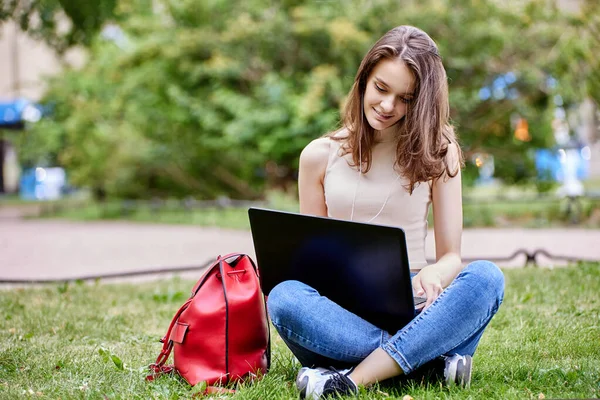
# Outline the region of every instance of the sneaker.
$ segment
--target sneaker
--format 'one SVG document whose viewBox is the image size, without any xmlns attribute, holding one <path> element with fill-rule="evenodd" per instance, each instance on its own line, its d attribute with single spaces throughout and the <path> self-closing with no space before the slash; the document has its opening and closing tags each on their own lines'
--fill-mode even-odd
<svg viewBox="0 0 600 400">
<path fill-rule="evenodd" d="M 329 369 L 321 368 L 314 369 L 305 367 L 300 369 L 296 381 L 296 385 L 300 393 L 300 398 L 316 400 L 327 397 L 331 395 L 346 395 L 358 393 L 358 386 L 348 377 L 352 369 L 343 370 L 339 371 L 333 368 Z"/>
<path fill-rule="evenodd" d="M 468 355 L 463 356 L 457 354 L 447 357 L 445 360 L 444 376 L 447 386 L 451 386 L 456 385 L 467 388 L 470 386 L 472 366 L 472 357 Z"/>
</svg>

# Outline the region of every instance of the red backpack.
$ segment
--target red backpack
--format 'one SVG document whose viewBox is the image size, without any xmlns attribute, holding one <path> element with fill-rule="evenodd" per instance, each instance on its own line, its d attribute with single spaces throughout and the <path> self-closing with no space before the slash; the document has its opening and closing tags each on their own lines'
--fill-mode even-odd
<svg viewBox="0 0 600 400">
<path fill-rule="evenodd" d="M 194 286 L 190 297 L 175 314 L 166 334 L 161 341 L 164 345 L 155 363 L 150 365 L 151 373 L 146 380 L 152 380 L 158 375 L 176 370 L 191 386 L 203 381 L 210 385 L 217 384 L 221 385 L 266 373 L 270 365 L 270 344 L 269 323 L 264 294 L 261 289 L 257 267 L 248 255 L 235 253 L 223 257 L 219 256 Z M 174 353 L 174 366 L 165 366 L 172 349 Z"/>
</svg>

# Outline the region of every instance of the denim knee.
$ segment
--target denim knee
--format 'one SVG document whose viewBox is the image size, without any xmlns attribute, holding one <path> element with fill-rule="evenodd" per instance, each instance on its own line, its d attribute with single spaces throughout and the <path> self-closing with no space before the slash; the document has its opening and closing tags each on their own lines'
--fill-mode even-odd
<svg viewBox="0 0 600 400">
<path fill-rule="evenodd" d="M 505 282 L 503 272 L 492 262 L 484 260 L 480 260 L 470 263 L 463 271 L 463 273 L 477 281 L 477 286 L 482 290 L 482 295 L 490 297 L 490 300 L 495 300 L 498 307 L 503 301 Z"/>
<path fill-rule="evenodd" d="M 279 324 L 281 320 L 285 320 L 287 315 L 298 303 L 298 296 L 297 294 L 303 284 L 300 282 L 291 280 L 289 281 L 285 281 L 278 284 L 271 290 L 267 298 L 267 309 L 270 317 L 274 324 Z"/>
</svg>

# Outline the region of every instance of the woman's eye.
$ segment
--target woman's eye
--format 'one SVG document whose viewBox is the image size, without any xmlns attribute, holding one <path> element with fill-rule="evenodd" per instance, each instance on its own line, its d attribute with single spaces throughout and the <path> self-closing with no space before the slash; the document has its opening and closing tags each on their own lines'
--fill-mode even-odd
<svg viewBox="0 0 600 400">
<path fill-rule="evenodd" d="M 404 103 L 410 103 L 412 100 L 413 99 L 402 97 L 399 99 Z"/>
<path fill-rule="evenodd" d="M 385 89 L 381 87 L 376 83 L 375 84 L 376 89 L 380 92 L 384 92 L 385 90 Z"/>
</svg>

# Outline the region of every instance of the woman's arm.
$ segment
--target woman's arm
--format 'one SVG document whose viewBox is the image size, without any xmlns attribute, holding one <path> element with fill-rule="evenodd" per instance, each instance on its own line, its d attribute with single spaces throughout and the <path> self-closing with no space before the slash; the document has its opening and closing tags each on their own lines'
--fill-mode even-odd
<svg viewBox="0 0 600 400">
<path fill-rule="evenodd" d="M 434 301 L 444 289 L 450 284 L 463 268 L 461 259 L 462 215 L 462 190 L 460 166 L 458 155 L 458 149 L 455 144 L 450 144 L 448 150 L 447 160 L 451 170 L 458 169 L 458 173 L 453 177 L 444 177 L 435 181 L 432 187 L 432 200 L 436 249 L 436 262 L 423 268 L 412 282 L 418 295 L 426 294 L 427 298 L 426 307 Z"/>
<path fill-rule="evenodd" d="M 330 139 L 326 137 L 314 140 L 305 147 L 300 156 L 298 187 L 299 191 L 300 213 L 319 216 L 327 216 L 327 210 L 324 192 L 324 180 L 329 154 Z"/>
<path fill-rule="evenodd" d="M 460 255 L 462 230 L 462 197 L 460 168 L 457 145 L 449 145 L 447 158 L 450 169 L 458 168 L 457 176 L 438 179 L 433 185 L 432 190 L 435 242 L 436 240 L 436 263 L 424 267 L 413 279 L 413 289 L 420 295 L 427 294 L 427 301 L 424 307 L 428 307 L 452 281 L 462 269 L 462 263 Z M 380 347 L 374 351 L 354 369 L 350 376 L 357 384 L 369 384 L 402 374 L 402 370 L 396 362 Z"/>
</svg>

